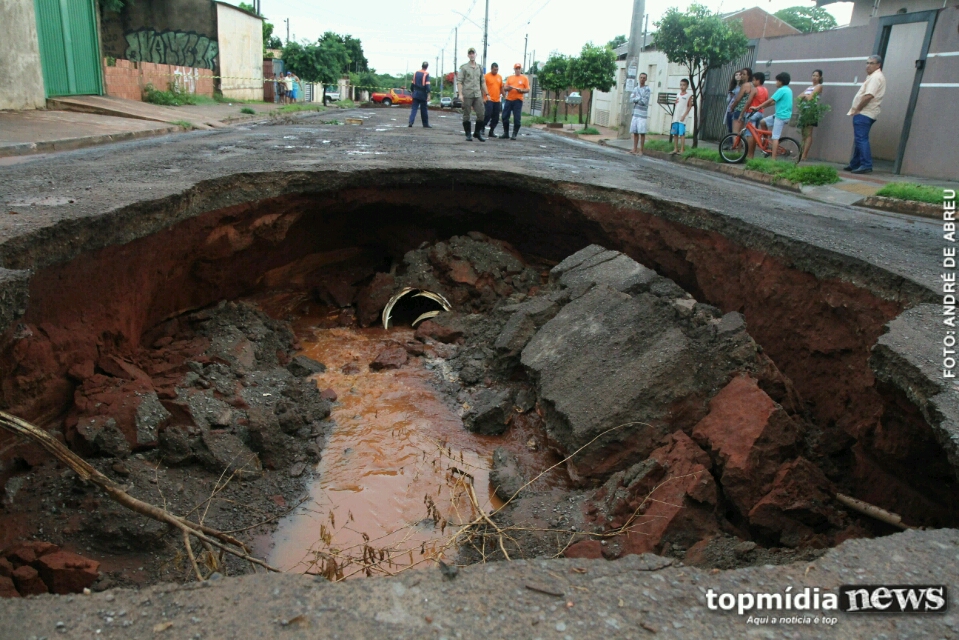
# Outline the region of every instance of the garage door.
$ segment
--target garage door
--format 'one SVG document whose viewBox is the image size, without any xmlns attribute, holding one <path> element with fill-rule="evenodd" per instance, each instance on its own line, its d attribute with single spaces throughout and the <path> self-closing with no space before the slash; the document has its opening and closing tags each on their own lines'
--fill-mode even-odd
<svg viewBox="0 0 959 640">
<path fill-rule="evenodd" d="M 71 95 L 102 94 L 101 73 L 96 23 L 95 0 L 34 0 L 35 5 L 44 83 L 47 97 Z"/>
</svg>

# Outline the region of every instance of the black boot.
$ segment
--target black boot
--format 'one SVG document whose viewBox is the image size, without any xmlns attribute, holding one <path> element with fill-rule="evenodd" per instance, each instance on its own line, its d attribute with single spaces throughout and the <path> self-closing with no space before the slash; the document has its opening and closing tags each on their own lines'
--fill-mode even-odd
<svg viewBox="0 0 959 640">
<path fill-rule="evenodd" d="M 517 140 L 518 130 L 519 132 L 520 126 L 521 125 L 515 124 L 514 124 L 513 131 L 511 139 L 513 140 Z"/>
<path fill-rule="evenodd" d="M 508 122 L 503 124 L 504 129 L 503 134 L 498 138 L 503 139 L 509 139 L 509 126 Z"/>
<path fill-rule="evenodd" d="M 464 122 L 463 125 L 467 141 L 472 141 L 473 137 L 472 136 L 471 122 Z"/>
<path fill-rule="evenodd" d="M 474 136 L 477 140 L 485 142 L 486 138 L 483 135 L 484 130 L 484 126 L 482 122 L 477 122 L 475 127 Z"/>
</svg>

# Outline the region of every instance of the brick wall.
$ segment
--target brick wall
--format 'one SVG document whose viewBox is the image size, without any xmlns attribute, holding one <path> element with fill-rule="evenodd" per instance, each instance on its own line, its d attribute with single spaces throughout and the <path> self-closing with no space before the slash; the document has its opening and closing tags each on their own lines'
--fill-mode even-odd
<svg viewBox="0 0 959 640">
<path fill-rule="evenodd" d="M 169 83 L 174 80 L 184 89 L 192 93 L 213 97 L 214 91 L 213 70 L 144 62 L 137 63 L 127 60 L 117 59 L 114 66 L 104 66 L 105 87 L 107 95 L 133 100 L 141 101 L 144 88 L 149 84 L 161 90 L 167 90 Z"/>
</svg>

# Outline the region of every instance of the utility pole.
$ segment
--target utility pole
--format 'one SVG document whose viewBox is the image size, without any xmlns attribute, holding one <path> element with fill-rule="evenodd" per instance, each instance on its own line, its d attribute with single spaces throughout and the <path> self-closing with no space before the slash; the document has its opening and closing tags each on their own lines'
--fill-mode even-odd
<svg viewBox="0 0 959 640">
<path fill-rule="evenodd" d="M 442 95 L 444 78 L 445 68 L 445 48 L 441 50 L 440 63 L 440 94 L 442 98 Z"/>
<path fill-rule="evenodd" d="M 286 28 L 287 33 L 286 38 L 286 43 L 289 44 L 290 40 L 290 21 L 288 17 L 287 19 L 285 19 L 287 30 Z"/>
<path fill-rule="evenodd" d="M 645 0 L 634 0 L 626 63 L 627 77 L 620 97 L 621 103 L 620 124 L 618 134 L 618 139 L 629 139 L 629 130 L 632 114 L 630 95 L 638 80 L 639 57 L 642 50 L 643 28 L 643 21 L 645 10 Z"/>
<path fill-rule="evenodd" d="M 483 39 L 483 62 L 482 60 L 483 73 L 487 73 L 487 57 L 488 35 L 489 7 L 489 0 L 486 0 L 485 7 L 484 32 Z"/>
<path fill-rule="evenodd" d="M 524 41 L 524 47 L 523 64 L 526 65 L 527 57 L 528 34 L 528 32 L 525 36 Z M 524 70 L 528 71 L 529 67 L 527 65 Z"/>
<path fill-rule="evenodd" d="M 453 93 L 455 97 L 457 94 L 458 66 L 457 67 L 458 44 L 458 26 L 454 30 L 454 70 L 453 89 Z"/>
</svg>

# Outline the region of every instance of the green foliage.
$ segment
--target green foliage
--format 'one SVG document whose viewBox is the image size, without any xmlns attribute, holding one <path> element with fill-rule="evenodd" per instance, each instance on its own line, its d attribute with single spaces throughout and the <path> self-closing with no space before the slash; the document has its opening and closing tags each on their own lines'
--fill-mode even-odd
<svg viewBox="0 0 959 640">
<path fill-rule="evenodd" d="M 328 30 L 316 43 L 305 43 L 289 42 L 283 49 L 283 58 L 287 69 L 305 81 L 326 84 L 335 84 L 338 78 L 352 70 L 359 72 L 368 71 L 368 62 L 363 53 L 361 41 L 350 36 L 341 36 Z"/>
<path fill-rule="evenodd" d="M 153 84 L 148 84 L 144 90 L 144 99 L 146 102 L 159 105 L 172 106 L 194 105 L 197 103 L 196 96 L 191 93 L 183 91 L 175 82 L 169 83 L 167 91 L 161 91 L 155 88 Z"/>
<path fill-rule="evenodd" d="M 624 35 L 618 35 L 608 42 L 606 46 L 611 49 L 615 49 L 620 46 L 627 43 L 627 37 Z"/>
<path fill-rule="evenodd" d="M 746 169 L 786 179 L 792 182 L 808 185 L 820 185 L 833 184 L 840 181 L 837 170 L 833 167 L 826 165 L 797 165 L 791 162 L 774 161 L 769 158 L 755 158 L 748 161 L 745 166 Z"/>
<path fill-rule="evenodd" d="M 558 92 L 563 90 L 571 85 L 569 74 L 569 58 L 565 55 L 553 52 L 550 56 L 542 68 L 538 78 L 539 83 L 545 90 Z"/>
<path fill-rule="evenodd" d="M 825 9 L 821 7 L 814 7 L 794 6 L 778 11 L 773 15 L 804 33 L 820 32 L 836 28 L 837 23 L 834 17 Z"/>
<path fill-rule="evenodd" d="M 586 109 L 586 123 L 588 126 L 593 94 L 597 90 L 605 92 L 610 90 L 614 86 L 617 68 L 615 53 L 609 48 L 605 46 L 598 46 L 588 42 L 583 47 L 578 58 L 570 59 L 568 72 L 571 85 L 581 90 L 591 90 L 589 102 Z"/>
<path fill-rule="evenodd" d="M 839 182 L 840 180 L 837 170 L 833 167 L 826 165 L 791 165 L 793 169 L 787 174 L 788 180 L 806 185 L 820 185 L 833 184 Z"/>
<path fill-rule="evenodd" d="M 599 130 L 593 127 L 586 126 L 582 129 L 573 131 L 578 135 L 600 135 L 601 133 Z"/>
<path fill-rule="evenodd" d="M 120 13 L 126 4 L 132 4 L 132 0 L 99 0 L 100 5 L 102 10 L 111 12 Z"/>
<path fill-rule="evenodd" d="M 284 106 L 270 113 L 277 113 L 284 114 L 301 112 L 306 111 L 313 111 L 320 112 L 325 111 L 325 107 L 321 105 L 312 103 L 292 103 Z"/>
<path fill-rule="evenodd" d="M 708 69 L 718 68 L 742 55 L 747 49 L 748 41 L 739 22 L 728 23 L 723 21 L 719 14 L 714 14 L 704 5 L 692 4 L 686 13 L 682 13 L 675 7 L 670 8 L 656 25 L 659 29 L 656 38 L 656 46 L 666 54 L 669 61 L 684 66 L 688 73 L 692 95 L 694 116 L 693 145 L 697 147 L 700 122 L 698 98 Z"/>
<path fill-rule="evenodd" d="M 943 189 L 931 186 L 904 182 L 891 182 L 886 185 L 876 193 L 876 195 L 885 197 L 922 202 L 933 204 L 942 204 L 944 195 Z"/>
<path fill-rule="evenodd" d="M 821 94 L 816 94 L 812 100 L 798 100 L 798 127 L 803 128 L 819 122 L 823 116 L 831 110 L 831 106 L 821 101 Z"/>
<path fill-rule="evenodd" d="M 180 127 L 188 131 L 189 131 L 195 128 L 193 123 L 183 120 L 179 120 L 171 123 Z"/>
<path fill-rule="evenodd" d="M 673 144 L 667 140 L 657 139 L 647 140 L 644 146 L 644 149 L 667 153 L 673 150 Z"/>
<path fill-rule="evenodd" d="M 578 115 L 572 114 L 574 115 L 559 115 L 555 117 L 547 116 L 537 116 L 523 117 L 523 122 L 531 124 L 544 124 L 551 122 L 576 123 L 578 119 Z"/>
<path fill-rule="evenodd" d="M 695 158 L 718 163 L 722 160 L 719 153 L 717 150 L 704 148 L 690 148 L 682 153 L 682 158 Z"/>
<path fill-rule="evenodd" d="M 255 110 L 249 107 L 244 107 L 239 110 L 243 114 L 252 115 L 257 114 Z"/>
</svg>

